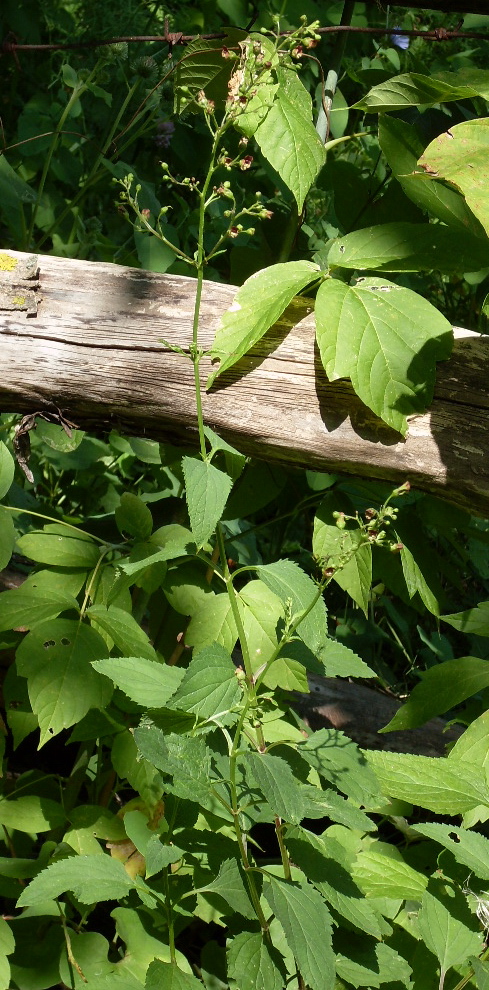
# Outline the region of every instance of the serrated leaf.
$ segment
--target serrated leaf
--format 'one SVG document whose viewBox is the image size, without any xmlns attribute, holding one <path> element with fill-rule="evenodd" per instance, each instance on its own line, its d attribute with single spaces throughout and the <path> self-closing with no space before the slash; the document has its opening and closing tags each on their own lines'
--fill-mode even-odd
<svg viewBox="0 0 489 990">
<path fill-rule="evenodd" d="M 348 500 L 343 501 L 335 491 L 327 494 L 317 509 L 314 520 L 313 539 L 313 554 L 321 562 L 321 566 L 333 567 L 334 571 L 333 578 L 343 590 L 347 592 L 362 610 L 367 614 L 370 597 L 370 591 L 372 576 L 372 545 L 365 543 L 359 527 L 339 529 L 336 524 L 332 513 L 340 508 L 348 513 L 351 506 Z"/>
<path fill-rule="evenodd" d="M 108 856 L 79 856 L 58 861 L 52 864 L 35 877 L 21 895 L 17 903 L 19 907 L 32 906 L 57 897 L 61 894 L 70 891 L 85 904 L 97 903 L 101 901 L 121 899 L 126 896 L 133 887 L 133 883 L 120 863 Z"/>
<path fill-rule="evenodd" d="M 133 734 L 127 730 L 117 734 L 112 745 L 111 756 L 113 768 L 122 780 L 127 780 L 130 785 L 141 797 L 148 808 L 153 809 L 161 798 L 163 789 L 160 775 L 148 761 L 140 757 Z"/>
<path fill-rule="evenodd" d="M 236 28 L 228 28 L 221 44 L 199 38 L 186 46 L 185 57 L 179 60 L 176 66 L 175 95 L 175 112 L 181 115 L 185 110 L 194 112 L 198 110 L 195 99 L 199 91 L 205 91 L 207 98 L 215 103 L 221 109 L 228 95 L 228 82 L 235 63 L 222 57 L 222 49 L 235 48 L 247 37 L 247 32 Z"/>
<path fill-rule="evenodd" d="M 240 593 L 239 601 L 241 608 L 243 625 L 252 666 L 254 672 L 262 668 L 276 651 L 278 644 L 278 631 L 284 618 L 284 607 L 279 597 L 261 580 L 249 581 Z M 270 680 L 267 674 L 264 679 L 265 685 L 270 686 Z M 268 673 L 273 677 L 274 664 Z"/>
<path fill-rule="evenodd" d="M 231 305 L 222 317 L 210 353 L 212 360 L 220 359 L 219 367 L 208 379 L 207 388 L 211 387 L 216 378 L 239 361 L 264 335 L 276 322 L 296 295 L 317 277 L 320 270 L 318 265 L 308 261 L 296 261 L 273 265 L 250 276 L 239 289 Z"/>
<path fill-rule="evenodd" d="M 400 852 L 393 846 L 383 843 L 374 845 L 370 849 L 360 850 L 354 868 L 354 878 L 366 894 L 375 897 L 382 897 L 416 901 L 421 900 L 424 891 L 428 883 L 428 877 L 416 870 L 403 860 Z"/>
<path fill-rule="evenodd" d="M 164 707 L 172 696 L 179 686 L 184 675 L 184 670 L 179 668 L 140 657 L 123 657 L 121 658 L 107 658 L 91 662 L 94 669 L 108 677 L 134 702 L 144 708 L 153 709 Z"/>
<path fill-rule="evenodd" d="M 489 779 L 489 712 L 485 712 L 471 723 L 450 751 L 447 759 L 465 762 L 469 765 L 478 767 L 483 774 Z M 480 821 L 486 821 L 489 816 L 489 807 L 480 806 L 465 814 L 463 818 L 464 828 L 470 828 Z"/>
<path fill-rule="evenodd" d="M 185 635 L 185 643 L 189 646 L 193 646 L 196 651 L 200 651 L 214 642 L 220 643 L 230 654 L 235 646 L 238 635 L 228 594 L 224 592 L 216 595 L 209 595 L 199 608 L 193 614 Z"/>
<path fill-rule="evenodd" d="M 0 506 L 0 569 L 6 568 L 11 558 L 14 548 L 16 540 L 16 535 L 13 520 L 8 511 L 2 511 Z"/>
<path fill-rule="evenodd" d="M 191 974 L 185 972 L 178 968 L 176 964 L 168 963 L 158 960 L 154 960 L 149 966 L 147 971 L 145 985 L 145 990 L 202 990 L 202 983 Z"/>
<path fill-rule="evenodd" d="M 306 883 L 300 884 L 287 882 L 270 876 L 264 886 L 264 896 L 284 929 L 288 945 L 292 950 L 299 970 L 306 984 L 313 990 L 333 990 L 335 983 L 335 965 L 334 956 L 331 946 L 331 917 L 324 901 L 319 892 Z M 321 931 L 321 938 L 316 937 Z"/>
<path fill-rule="evenodd" d="M 103 630 L 125 656 L 137 656 L 152 660 L 156 660 L 156 652 L 150 643 L 147 635 L 131 614 L 115 605 L 111 605 L 107 608 L 103 605 L 93 605 L 86 610 L 87 615 L 96 628 Z"/>
<path fill-rule="evenodd" d="M 155 725 L 144 723 L 134 730 L 134 738 L 139 751 L 148 762 L 165 774 L 173 776 L 173 784 L 165 786 L 178 796 L 204 805 L 208 798 L 211 786 L 210 775 L 210 754 L 202 737 L 190 737 L 172 733 L 166 734 Z"/>
<path fill-rule="evenodd" d="M 400 552 L 402 569 L 408 593 L 411 599 L 417 592 L 426 607 L 433 614 L 439 616 L 440 607 L 438 598 L 428 583 L 424 573 L 410 549 L 406 544 L 402 544 Z M 413 534 L 414 538 L 417 534 Z"/>
<path fill-rule="evenodd" d="M 489 118 L 479 118 L 456 124 L 448 131 L 438 136 L 425 150 L 418 163 L 425 171 L 427 175 L 445 179 L 455 185 L 463 194 L 469 207 L 483 226 L 489 235 L 489 196 L 487 192 L 489 181 Z"/>
<path fill-rule="evenodd" d="M 246 755 L 246 762 L 256 783 L 264 795 L 274 814 L 293 824 L 298 824 L 304 816 L 304 804 L 302 799 L 301 786 L 294 776 L 288 763 L 280 757 L 265 753 L 261 754 L 249 751 Z"/>
<path fill-rule="evenodd" d="M 254 920 L 256 916 L 252 903 L 245 887 L 237 861 L 233 859 L 226 859 L 221 863 L 217 877 L 203 887 L 198 887 L 198 893 L 216 893 L 226 901 L 232 913 L 236 912 L 249 919 Z"/>
<path fill-rule="evenodd" d="M 339 730 L 325 728 L 312 733 L 304 743 L 299 745 L 298 750 L 301 756 L 322 776 L 348 797 L 358 804 L 374 807 L 380 803 L 380 787 L 375 774 L 369 765 L 364 755 L 355 743 Z"/>
<path fill-rule="evenodd" d="M 260 933 L 250 932 L 242 932 L 233 938 L 228 947 L 228 977 L 241 990 L 282 990 L 286 979 L 284 969 L 283 960 L 276 948 L 263 938 Z"/>
<path fill-rule="evenodd" d="M 46 525 L 42 530 L 34 530 L 23 536 L 16 542 L 20 552 L 31 560 L 53 566 L 91 568 L 98 562 L 100 554 L 98 544 L 85 533 L 75 533 L 65 525 L 55 523 Z"/>
<path fill-rule="evenodd" d="M 317 600 L 309 613 L 302 620 L 297 627 L 297 633 L 314 656 L 321 658 L 321 652 L 328 639 L 327 630 L 326 609 L 323 597 L 316 598 L 319 590 L 312 580 L 293 560 L 281 560 L 271 564 L 257 566 L 257 575 L 284 604 L 291 603 L 293 615 L 298 615 L 310 606 L 312 601 L 317 598 Z"/>
<path fill-rule="evenodd" d="M 451 708 L 489 686 L 489 666 L 486 660 L 474 657 L 464 657 L 446 661 L 425 671 L 422 675 L 422 679 L 413 689 L 407 703 L 402 706 L 387 725 L 379 731 L 384 732 L 419 727 L 433 717 L 445 713 Z"/>
<path fill-rule="evenodd" d="M 393 172 L 406 195 L 419 207 L 453 228 L 464 231 L 469 231 L 477 237 L 484 237 L 484 229 L 467 205 L 465 200 L 458 190 L 434 179 L 428 182 L 420 182 L 412 173 L 424 171 L 416 164 L 424 150 L 424 145 L 420 140 L 414 127 L 403 120 L 383 114 L 379 120 L 379 144 Z"/>
<path fill-rule="evenodd" d="M 112 692 L 109 683 L 92 669 L 91 661 L 103 658 L 106 653 L 105 643 L 93 629 L 77 621 L 59 618 L 40 623 L 25 637 L 17 650 L 16 659 L 18 673 L 27 678 L 29 695 L 32 708 L 38 719 L 41 732 L 40 747 L 62 730 L 80 721 L 90 708 L 104 708 L 109 702 Z"/>
<path fill-rule="evenodd" d="M 370 751 L 365 754 L 379 781 L 384 795 L 414 803 L 437 814 L 455 815 L 464 813 L 480 804 L 489 804 L 489 790 L 487 782 L 481 778 L 478 769 L 466 765 L 460 761 L 406 754 L 402 754 L 374 751 Z"/>
<path fill-rule="evenodd" d="M 351 829 L 360 831 L 369 832 L 376 830 L 376 825 L 360 810 L 349 801 L 331 788 L 321 789 L 312 785 L 302 785 L 301 790 L 304 807 L 304 817 L 313 819 L 328 818 Z"/>
<path fill-rule="evenodd" d="M 430 76 L 417 73 L 403 73 L 373 87 L 368 94 L 353 106 L 368 113 L 378 112 L 383 113 L 401 109 L 409 106 L 428 105 L 468 98 L 478 94 L 473 87 L 458 81 L 455 73 L 453 83 Z"/>
<path fill-rule="evenodd" d="M 350 677 L 371 678 L 377 676 L 375 672 L 352 650 L 337 640 L 331 638 L 327 642 L 321 653 L 321 660 L 325 667 L 326 676 L 331 677 L 339 677 L 346 678 Z"/>
<path fill-rule="evenodd" d="M 439 843 L 451 852 L 456 861 L 468 867 L 470 872 L 484 880 L 489 880 L 489 839 L 478 833 L 469 831 L 459 826 L 454 827 L 442 824 L 423 824 L 415 826 L 415 831 Z"/>
<path fill-rule="evenodd" d="M 481 933 L 473 930 L 474 919 L 469 910 L 462 892 L 451 888 L 445 888 L 441 884 L 437 886 L 437 897 L 427 890 L 423 894 L 422 905 L 418 920 L 420 934 L 428 948 L 436 955 L 440 963 L 442 983 L 443 976 L 452 966 L 464 963 L 471 954 L 477 954 L 481 947 Z"/>
<path fill-rule="evenodd" d="M 185 456 L 182 460 L 182 466 L 185 482 L 186 497 L 193 536 L 198 548 L 202 547 L 213 533 L 224 512 L 224 508 L 232 486 L 231 478 L 207 461 Z"/>
<path fill-rule="evenodd" d="M 448 358 L 452 344 L 452 328 L 446 319 L 424 298 L 408 289 L 378 278 L 361 278 L 354 287 L 330 278 L 320 286 L 316 301 L 316 334 L 322 362 L 329 380 L 349 377 L 359 398 L 391 427 L 404 435 L 407 431 L 407 416 L 424 411 L 433 396 L 436 361 Z"/>
<path fill-rule="evenodd" d="M 382 923 L 372 906 L 368 903 L 351 875 L 351 866 L 345 849 L 340 843 L 329 837 L 317 836 L 303 828 L 295 828 L 286 835 L 286 845 L 295 864 L 301 868 L 308 879 L 323 895 L 331 907 L 359 930 L 367 932 L 377 938 L 381 938 L 384 931 Z"/>
<path fill-rule="evenodd" d="M 10 488 L 13 480 L 15 468 L 15 463 L 13 458 L 5 444 L 0 440 L 0 498 L 2 498 L 6 495 Z"/>
<path fill-rule="evenodd" d="M 66 818 L 63 808 L 59 803 L 47 798 L 31 795 L 27 795 L 16 798 L 2 799 L 0 803 L 0 824 L 10 829 L 15 829 L 21 832 L 27 832 L 42 833 L 58 827 L 65 824 Z"/>
<path fill-rule="evenodd" d="M 489 965 L 487 962 L 483 962 L 476 957 L 471 957 L 469 961 L 474 971 L 477 983 L 478 990 L 489 990 Z"/>
<path fill-rule="evenodd" d="M 325 149 L 312 123 L 312 101 L 307 91 L 295 72 L 285 70 L 278 73 L 280 85 L 275 99 L 263 122 L 255 129 L 254 138 L 262 153 L 290 190 L 296 200 L 299 213 L 302 209 L 306 195 L 326 160 Z"/>
<path fill-rule="evenodd" d="M 57 591 L 27 589 L 21 587 L 3 592 L 0 597 L 0 631 L 19 628 L 30 629 L 39 622 L 58 616 L 60 612 L 73 609 L 78 610 L 77 600 L 72 595 Z"/>
<path fill-rule="evenodd" d="M 145 551 L 143 555 L 121 561 L 118 565 L 125 574 L 132 576 L 161 561 L 172 560 L 195 552 L 195 547 L 190 530 L 177 524 L 170 524 L 153 533 L 151 539 L 144 544 L 140 544 L 135 547 L 133 553 L 143 547 Z"/>
<path fill-rule="evenodd" d="M 382 943 L 366 947 L 364 942 L 356 940 L 350 943 L 348 954 L 338 954 L 336 958 L 337 972 L 341 978 L 356 987 L 367 987 L 372 990 L 386 984 L 396 986 L 401 984 L 410 989 L 412 985 L 411 979 L 412 969 L 408 962 L 387 944 Z"/>
<path fill-rule="evenodd" d="M 442 225 L 407 223 L 400 222 L 379 225 L 355 231 L 334 240 L 328 254 L 328 264 L 331 269 L 338 268 L 373 270 L 385 272 L 401 272 L 418 271 L 461 272 L 481 269 L 489 265 L 489 241 L 474 236 L 467 231 L 453 230 Z"/>
<path fill-rule="evenodd" d="M 479 603 L 476 607 L 457 613 L 440 616 L 441 620 L 448 623 L 455 628 L 468 635 L 489 636 L 489 601 Z"/>
<path fill-rule="evenodd" d="M 151 534 L 153 526 L 152 514 L 146 504 L 137 496 L 130 492 L 124 492 L 121 496 L 120 505 L 115 508 L 115 519 L 120 532 L 123 534 L 128 534 L 141 541 L 148 539 Z"/>
<path fill-rule="evenodd" d="M 184 674 L 183 680 L 171 700 L 171 707 L 194 713 L 200 719 L 208 719 L 228 713 L 242 696 L 236 676 L 236 668 L 229 653 L 220 645 L 215 643 L 202 650 L 194 656 Z"/>
</svg>

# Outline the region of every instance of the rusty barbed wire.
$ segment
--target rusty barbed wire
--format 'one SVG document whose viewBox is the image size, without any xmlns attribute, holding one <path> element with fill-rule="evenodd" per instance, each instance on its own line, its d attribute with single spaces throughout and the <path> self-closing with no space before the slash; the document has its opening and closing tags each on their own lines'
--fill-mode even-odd
<svg viewBox="0 0 489 990">
<path fill-rule="evenodd" d="M 25 44 L 18 42 L 13 34 L 8 34 L 0 46 L 0 55 L 15 55 L 19 52 L 72 50 L 105 47 L 121 43 L 167 43 L 171 52 L 176 45 L 187 45 L 199 40 L 220 40 L 227 37 L 226 32 L 192 35 L 185 35 L 181 32 L 172 32 L 165 30 L 161 35 L 118 36 L 106 39 L 62 43 L 36 44 Z M 462 39 L 488 41 L 489 32 L 451 30 L 441 27 L 430 30 L 382 28 L 366 27 L 347 25 L 334 25 L 318 28 L 317 33 L 323 35 L 346 32 L 356 34 L 387 36 L 397 33 L 409 38 L 419 37 L 431 42 L 444 42 Z M 279 32 L 279 37 L 287 37 L 291 31 Z M 274 33 L 266 31 L 265 35 Z"/>
</svg>

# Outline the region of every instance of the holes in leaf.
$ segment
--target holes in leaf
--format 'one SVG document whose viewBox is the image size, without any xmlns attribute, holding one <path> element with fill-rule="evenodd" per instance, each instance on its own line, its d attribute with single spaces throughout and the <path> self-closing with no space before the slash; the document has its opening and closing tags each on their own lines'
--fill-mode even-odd
<svg viewBox="0 0 489 990">
<path fill-rule="evenodd" d="M 47 649 L 53 646 L 55 646 L 55 641 L 53 640 L 46 640 L 43 645 L 45 649 Z"/>
<path fill-rule="evenodd" d="M 61 642 L 62 645 L 67 646 L 71 645 L 71 640 L 66 637 L 62 637 L 60 642 Z"/>
<path fill-rule="evenodd" d="M 458 844 L 460 842 L 460 838 L 458 834 L 454 832 L 451 833 L 450 832 L 448 837 Z"/>
</svg>

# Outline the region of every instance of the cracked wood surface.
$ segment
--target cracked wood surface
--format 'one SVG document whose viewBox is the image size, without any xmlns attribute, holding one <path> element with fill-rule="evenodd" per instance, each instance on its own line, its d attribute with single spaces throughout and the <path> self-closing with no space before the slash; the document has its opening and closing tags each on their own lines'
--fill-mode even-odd
<svg viewBox="0 0 489 990">
<path fill-rule="evenodd" d="M 348 381 L 328 383 L 314 346 L 314 322 L 310 300 L 297 299 L 247 358 L 223 375 L 210 393 L 204 393 L 204 413 L 207 424 L 246 454 L 271 461 L 401 483 L 408 478 L 412 484 L 489 517 L 489 468 L 487 456 L 489 424 L 488 337 L 455 328 L 455 347 L 450 361 L 438 363 L 434 402 L 428 413 L 411 417 L 405 440 L 375 417 L 355 395 Z M 107 264 L 39 256 L 39 299 L 35 316 L 22 312 L 0 311 L 0 338 L 2 349 L 2 375 L 0 381 L 0 410 L 26 412 L 57 409 L 81 427 L 104 431 L 115 427 L 127 433 L 196 445 L 196 423 L 192 364 L 162 343 L 162 338 L 189 351 L 196 280 Z M 204 287 L 200 335 L 202 347 L 210 347 L 221 313 L 231 304 L 236 288 L 208 281 Z M 202 383 L 212 368 L 209 360 L 202 360 Z M 9 256 L 22 262 L 27 255 L 9 251 Z"/>
</svg>

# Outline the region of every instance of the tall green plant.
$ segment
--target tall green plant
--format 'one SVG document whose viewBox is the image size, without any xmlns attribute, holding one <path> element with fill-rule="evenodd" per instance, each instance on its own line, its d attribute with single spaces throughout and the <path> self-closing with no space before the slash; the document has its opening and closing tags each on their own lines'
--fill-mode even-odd
<svg viewBox="0 0 489 990">
<path fill-rule="evenodd" d="M 374 552 L 397 562 L 408 600 L 417 597 L 437 616 L 443 594 L 413 532 L 416 506 L 407 484 L 358 511 L 342 486 L 319 476 L 310 573 L 290 559 L 263 560 L 243 518 L 246 460 L 205 425 L 202 415 L 199 316 L 205 268 L 245 225 L 269 217 L 261 196 L 241 207 L 233 179 L 251 166 L 250 137 L 296 199 L 298 211 L 325 158 L 311 120 L 311 99 L 296 73 L 297 58 L 317 37 L 305 24 L 285 41 L 243 34 L 222 47 L 197 41 L 178 68 L 176 111 L 202 114 L 211 144 L 205 179 L 178 178 L 164 166 L 165 182 L 197 197 L 196 253 L 176 252 L 197 274 L 192 343 L 199 450 L 195 455 L 115 437 L 101 455 L 108 473 L 136 453 L 155 472 L 142 498 L 131 491 L 105 493 L 107 537 L 59 518 L 19 536 L 12 521 L 41 514 L 12 484 L 15 465 L 5 445 L 0 450 L 0 564 L 8 563 L 13 548 L 37 565 L 22 586 L 0 596 L 0 629 L 17 652 L 5 684 L 8 724 L 17 745 L 38 729 L 41 751 L 69 729 L 80 750 L 66 775 L 25 774 L 5 782 L 0 808 L 7 846 L 0 867 L 4 896 L 15 899 L 21 914 L 1 922 L 1 981 L 22 990 L 63 984 L 93 990 L 191 990 L 200 986 L 238 990 L 324 990 L 346 987 L 484 987 L 489 973 L 480 925 L 487 923 L 488 838 L 470 829 L 488 818 L 487 715 L 478 717 L 445 758 L 360 750 L 345 734 L 329 728 L 311 733 L 291 711 L 285 691 L 307 690 L 307 672 L 366 677 L 374 673 L 357 655 L 328 634 L 325 593 L 334 580 L 367 612 Z M 448 272 L 487 255 L 487 238 L 463 195 L 460 180 L 456 218 L 474 216 L 467 234 L 443 224 L 390 224 L 341 236 L 313 261 L 283 262 L 259 273 L 243 285 L 218 329 L 211 356 L 220 363 L 209 385 L 255 344 L 299 291 L 316 289 L 317 342 L 328 378 L 350 377 L 359 397 L 396 430 L 405 432 L 408 415 L 424 409 L 432 393 L 435 362 L 449 354 L 448 322 L 424 298 L 392 280 L 352 272 L 400 273 L 440 265 Z M 430 671 L 390 727 L 410 727 L 487 687 L 485 661 L 463 656 Z M 122 202 L 169 248 L 164 216 L 140 205 L 137 179 L 125 175 Z M 95 906 L 119 900 L 112 912 L 120 953 L 96 930 Z M 444 616 L 454 628 L 488 635 L 486 609 Z M 48 428 L 45 437 L 57 454 L 75 455 L 84 438 L 61 439 Z M 463 822 L 407 825 L 413 806 Z M 157 523 L 149 506 L 168 496 L 178 507 L 171 522 Z M 401 850 L 376 832 L 387 817 L 406 840 Z M 196 920 L 210 938 L 198 958 L 188 946 Z M 401 94 L 426 100 L 428 82 L 399 83 Z M 207 236 L 207 216 L 218 211 L 223 222 L 216 241 Z M 24 950 L 35 946 L 35 970 Z M 429 170 L 414 182 L 433 183 Z M 430 80 L 432 100 L 441 94 Z"/>
</svg>

